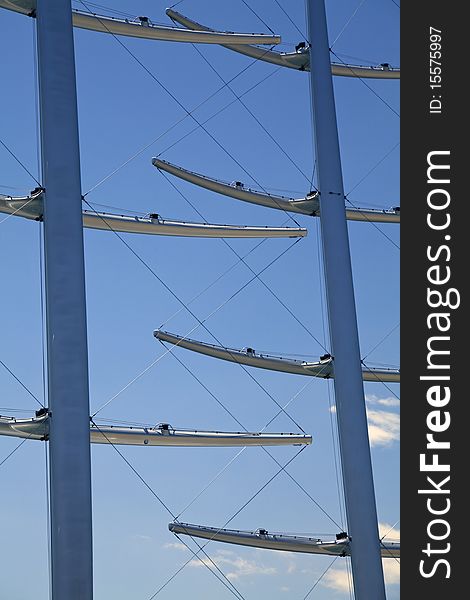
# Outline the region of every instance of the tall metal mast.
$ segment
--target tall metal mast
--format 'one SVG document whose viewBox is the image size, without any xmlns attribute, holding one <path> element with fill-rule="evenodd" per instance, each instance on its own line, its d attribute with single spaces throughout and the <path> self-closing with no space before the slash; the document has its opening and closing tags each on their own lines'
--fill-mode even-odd
<svg viewBox="0 0 470 600">
<path fill-rule="evenodd" d="M 42 165 L 42 180 L 45 188 L 44 209 L 44 234 L 48 385 L 50 468 L 52 587 L 52 600 L 91 600 L 93 595 L 89 407 L 88 371 L 82 214 L 74 50 L 70 0 L 37 0 L 37 36 Z"/>
<path fill-rule="evenodd" d="M 351 557 L 355 597 L 359 600 L 385 600 L 385 589 L 381 559 L 374 488 L 367 423 L 350 255 L 340 154 L 324 0 L 306 0 L 308 31 L 310 46 L 310 79 L 318 178 L 320 193 L 320 214 L 331 347 L 334 360 L 334 383 L 348 532 L 351 538 Z"/>
</svg>

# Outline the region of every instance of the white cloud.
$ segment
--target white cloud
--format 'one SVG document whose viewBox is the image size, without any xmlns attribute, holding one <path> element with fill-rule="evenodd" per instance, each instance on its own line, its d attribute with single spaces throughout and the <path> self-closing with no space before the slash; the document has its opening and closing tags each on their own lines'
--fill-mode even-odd
<svg viewBox="0 0 470 600">
<path fill-rule="evenodd" d="M 166 549 L 170 549 L 181 550 L 185 551 L 188 549 L 183 543 L 179 542 L 169 542 L 171 543 L 167 543 L 162 546 Z"/>
<path fill-rule="evenodd" d="M 147 535 L 140 534 L 136 534 L 132 536 L 134 540 L 143 541 L 141 542 L 151 541 L 152 539 L 152 537 Z"/>
<path fill-rule="evenodd" d="M 217 550 L 217 554 L 221 556 L 235 556 L 235 552 L 234 551 L 221 548 Z"/>
<path fill-rule="evenodd" d="M 400 406 L 400 401 L 397 397 L 380 398 L 377 396 L 370 394 L 366 395 L 366 401 L 372 404 L 378 404 L 384 406 L 395 407 Z"/>
<path fill-rule="evenodd" d="M 389 446 L 394 442 L 399 440 L 400 430 L 400 418 L 399 414 L 387 411 L 371 410 L 367 410 L 369 429 L 369 435 L 371 446 Z"/>
<path fill-rule="evenodd" d="M 339 592 L 349 592 L 350 588 L 350 578 L 348 572 L 344 569 L 339 569 L 333 568 L 329 569 L 322 579 L 321 582 L 324 586 Z"/>
<path fill-rule="evenodd" d="M 366 406 L 369 436 L 371 446 L 389 446 L 400 439 L 400 417 L 399 413 L 385 410 L 378 410 L 372 409 Z M 393 406 L 394 399 L 390 398 L 386 399 L 379 399 L 374 396 L 370 397 L 367 397 L 368 404 L 382 404 L 388 406 Z M 330 409 L 334 414 L 336 411 L 336 407 L 334 404 Z"/>
<path fill-rule="evenodd" d="M 379 534 L 380 538 L 385 536 L 387 540 L 388 539 L 395 540 L 400 540 L 400 530 L 387 523 L 379 522 Z"/>
<path fill-rule="evenodd" d="M 294 573 L 297 569 L 295 562 L 291 561 L 290 561 L 287 567 L 287 573 L 290 574 Z"/>
<path fill-rule="evenodd" d="M 383 561 L 385 581 L 387 585 L 400 584 L 400 564 L 395 560 L 390 558 Z"/>
<path fill-rule="evenodd" d="M 281 592 L 290 592 L 290 588 L 286 586 L 282 586 L 280 589 Z"/>
<path fill-rule="evenodd" d="M 325 575 L 321 581 L 322 585 L 337 592 L 349 593 L 352 582 L 346 568 L 331 568 Z M 390 558 L 382 561 L 384 572 L 384 576 L 386 585 L 394 585 L 400 583 L 400 564 L 395 560 Z"/>
<path fill-rule="evenodd" d="M 257 575 L 275 575 L 278 570 L 274 567 L 270 567 L 258 562 L 240 557 L 229 551 L 219 552 L 216 555 L 212 556 L 210 561 L 208 558 L 194 559 L 190 561 L 189 566 L 196 567 L 206 566 L 213 567 L 211 560 L 220 568 L 223 570 L 223 567 L 231 569 L 230 571 L 225 573 L 228 579 L 233 581 L 242 577 Z"/>
</svg>

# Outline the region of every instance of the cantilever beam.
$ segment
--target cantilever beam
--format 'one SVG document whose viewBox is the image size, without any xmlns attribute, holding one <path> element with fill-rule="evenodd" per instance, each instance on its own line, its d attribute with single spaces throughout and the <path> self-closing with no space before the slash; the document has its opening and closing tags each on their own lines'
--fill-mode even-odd
<svg viewBox="0 0 470 600">
<path fill-rule="evenodd" d="M 256 353 L 252 348 L 238 349 L 227 348 L 198 341 L 160 330 L 155 330 L 154 335 L 157 339 L 189 350 L 224 360 L 249 366 L 288 373 L 318 377 L 323 379 L 334 378 L 334 361 L 330 355 L 326 355 L 316 362 L 307 361 Z M 389 369 L 375 368 L 363 366 L 362 371 L 364 381 L 398 383 L 400 379 L 400 369 Z"/>
<path fill-rule="evenodd" d="M 159 158 L 153 158 L 152 163 L 156 168 L 203 188 L 230 197 L 266 207 L 318 217 L 320 216 L 320 205 L 318 192 L 310 192 L 303 198 L 296 199 L 277 195 L 264 193 L 245 187 L 242 182 L 236 182 L 230 183 L 215 179 L 205 175 L 199 174 L 168 162 Z M 346 207 L 346 219 L 354 221 L 396 223 L 400 223 L 400 207 L 385 209 Z"/>
<path fill-rule="evenodd" d="M 222 44 L 244 45 L 257 44 L 275 45 L 281 42 L 280 36 L 274 35 L 212 31 L 203 30 L 197 31 L 153 24 L 148 17 L 137 17 L 133 20 L 112 17 L 79 10 L 72 10 L 72 17 L 73 26 L 79 28 L 116 35 L 155 40 L 195 43 Z M 35 0 L 0 0 L 0 7 L 30 16 L 35 16 L 36 4 Z"/>
<path fill-rule="evenodd" d="M 205 238 L 299 238 L 307 235 L 307 229 L 298 227 L 279 227 L 224 225 L 188 222 L 164 219 L 157 214 L 152 214 L 145 217 L 121 215 L 111 213 L 83 210 L 83 225 L 87 228 L 126 233 Z M 0 212 L 38 221 L 42 219 L 43 209 L 42 191 L 35 191 L 30 196 L 20 197 L 15 197 L 0 195 Z"/>
<path fill-rule="evenodd" d="M 107 425 L 97 425 L 93 422 L 90 426 L 90 442 L 97 444 L 148 446 L 205 447 L 264 446 L 311 445 L 313 436 L 299 433 L 231 432 L 176 429 L 167 424 L 160 424 L 153 427 L 127 427 Z M 17 419 L 13 417 L 0 417 L 0 436 L 6 436 L 37 440 L 47 440 L 49 434 L 48 413 L 29 419 Z"/>
<path fill-rule="evenodd" d="M 334 556 L 350 556 L 350 544 L 347 534 L 338 534 L 335 539 L 324 540 L 319 538 L 297 535 L 291 535 L 280 533 L 270 533 L 264 529 L 253 531 L 234 530 L 183 523 L 173 522 L 168 525 L 169 530 L 174 533 L 215 541 L 264 549 Z M 400 558 L 400 542 L 384 541 L 381 544 L 381 558 Z"/>
<path fill-rule="evenodd" d="M 300 43 L 295 52 L 281 53 L 250 45 L 242 46 L 229 44 L 221 44 L 226 48 L 253 58 L 281 66 L 301 71 L 309 71 L 310 67 L 309 48 L 307 44 Z M 365 78 L 388 79 L 396 79 L 400 78 L 400 70 L 391 66 L 387 63 L 383 63 L 374 67 L 355 65 L 343 63 L 331 63 L 332 74 L 337 76 Z M 210 32 L 214 30 L 195 21 L 170 8 L 165 12 L 173 21 L 191 30 L 205 31 Z"/>
</svg>

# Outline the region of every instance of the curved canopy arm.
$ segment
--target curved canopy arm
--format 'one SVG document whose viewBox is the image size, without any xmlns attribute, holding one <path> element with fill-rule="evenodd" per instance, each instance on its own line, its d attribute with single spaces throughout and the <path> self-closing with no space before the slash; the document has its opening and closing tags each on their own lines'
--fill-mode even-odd
<svg viewBox="0 0 470 600">
<path fill-rule="evenodd" d="M 242 182 L 236 181 L 229 183 L 225 182 L 187 170 L 182 167 L 172 164 L 159 158 L 152 158 L 152 164 L 159 169 L 189 182 L 214 192 L 240 200 L 272 208 L 309 215 L 314 215 L 319 210 L 318 193 L 312 192 L 305 198 L 296 200 L 281 196 L 267 194 L 252 190 L 244 186 Z"/>
<path fill-rule="evenodd" d="M 302 42 L 296 46 L 295 52 L 283 53 L 273 51 L 249 45 L 243 46 L 229 44 L 221 44 L 226 48 L 259 60 L 302 71 L 310 71 L 309 48 L 306 43 Z M 386 62 L 373 67 L 346 64 L 344 63 L 331 63 L 332 74 L 337 76 L 366 78 L 397 79 L 400 77 L 400 70 L 392 67 Z M 172 20 L 192 30 L 197 30 L 214 31 L 170 8 L 165 11 Z"/>
<path fill-rule="evenodd" d="M 91 30 L 103 33 L 148 39 L 179 42 L 221 44 L 227 43 L 235 45 L 263 44 L 274 45 L 280 43 L 281 39 L 278 35 L 251 34 L 228 32 L 192 30 L 158 25 L 154 25 L 148 17 L 139 16 L 133 20 L 111 17 L 73 9 L 72 14 L 73 27 Z M 36 4 L 35 0 L 0 0 L 0 8 L 4 8 L 30 16 L 35 16 Z"/>
<path fill-rule="evenodd" d="M 160 330 L 154 330 L 154 337 L 162 341 L 193 351 L 220 359 L 245 365 L 275 371 L 311 376 L 327 379 L 334 377 L 333 358 L 328 354 L 322 356 L 318 362 L 312 362 L 256 353 L 254 349 L 249 347 L 240 350 L 218 346 L 198 341 Z M 400 379 L 400 371 L 396 369 L 390 369 L 370 368 L 363 365 L 363 381 L 399 383 Z"/>
<path fill-rule="evenodd" d="M 252 190 L 239 181 L 230 183 L 215 179 L 208 176 L 199 174 L 168 162 L 159 158 L 153 158 L 152 163 L 155 167 L 191 183 L 220 194 L 240 200 L 272 208 L 313 216 L 320 216 L 319 192 L 310 191 L 304 198 L 297 199 L 264 193 Z M 351 208 L 346 207 L 346 219 L 356 221 L 394 223 L 400 223 L 400 207 L 394 207 L 389 209 Z"/>
<path fill-rule="evenodd" d="M 345 532 L 340 533 L 328 540 L 313 537 L 275 533 L 271 534 L 265 529 L 261 528 L 255 531 L 244 531 L 195 525 L 185 523 L 173 522 L 168 525 L 169 530 L 177 535 L 181 534 L 204 539 L 258 548 L 285 551 L 336 556 L 350 556 L 350 543 L 349 538 Z M 400 558 L 400 542 L 381 542 L 381 554 L 383 558 Z"/>
<path fill-rule="evenodd" d="M 153 427 L 127 427 L 107 425 L 96 426 L 93 422 L 90 426 L 90 443 L 103 444 L 147 446 L 209 447 L 264 446 L 308 445 L 312 443 L 312 436 L 306 434 L 284 433 L 230 432 L 192 430 L 182 429 L 175 429 L 165 422 Z M 49 431 L 47 410 L 43 409 L 33 419 L 18 419 L 11 417 L 0 417 L 0 435 L 26 439 L 47 440 Z"/>
<path fill-rule="evenodd" d="M 154 213 L 145 217 L 121 215 L 111 213 L 83 210 L 83 225 L 87 228 L 126 233 L 207 238 L 295 238 L 307 236 L 307 229 L 298 227 L 283 227 L 220 225 L 167 220 Z M 0 195 L 0 212 L 38 221 L 42 220 L 43 210 L 42 189 L 35 189 L 30 196 L 15 197 Z"/>
</svg>

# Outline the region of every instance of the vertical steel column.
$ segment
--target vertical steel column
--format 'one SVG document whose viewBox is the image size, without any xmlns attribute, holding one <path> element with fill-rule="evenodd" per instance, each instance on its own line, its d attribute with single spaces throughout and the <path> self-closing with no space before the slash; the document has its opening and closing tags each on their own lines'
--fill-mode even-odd
<svg viewBox="0 0 470 600">
<path fill-rule="evenodd" d="M 92 562 L 91 486 L 88 372 L 82 213 L 74 51 L 70 0 L 37 0 L 37 38 L 43 184 L 45 188 L 44 210 L 45 280 L 47 343 L 49 421 L 51 524 L 52 600 L 91 600 L 93 595 Z"/>
<path fill-rule="evenodd" d="M 374 488 L 363 384 L 349 244 L 345 212 L 345 204 L 327 28 L 324 0 L 306 0 L 308 29 L 310 45 L 310 78 L 318 177 L 320 192 L 320 213 L 331 346 L 334 359 L 334 383 L 339 437 L 348 528 L 348 532 L 351 537 L 351 558 L 355 595 L 358 600 L 385 600 L 385 591 L 380 551 Z"/>
</svg>

